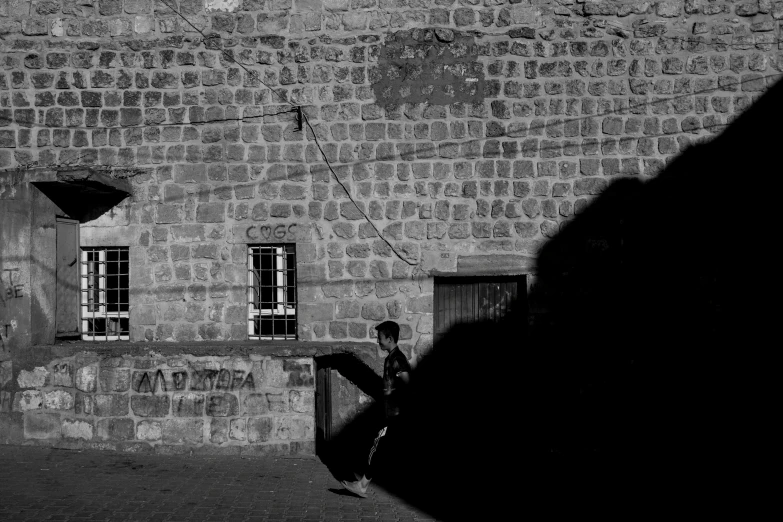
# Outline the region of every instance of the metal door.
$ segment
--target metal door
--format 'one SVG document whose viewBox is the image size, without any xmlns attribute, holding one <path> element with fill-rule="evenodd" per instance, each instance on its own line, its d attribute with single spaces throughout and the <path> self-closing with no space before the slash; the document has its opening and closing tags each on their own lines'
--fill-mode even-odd
<svg viewBox="0 0 783 522">
<path fill-rule="evenodd" d="M 514 314 L 523 328 L 526 322 L 527 308 L 526 275 L 518 276 L 486 277 L 436 277 L 434 283 L 434 339 L 436 343 L 453 325 L 488 321 L 497 322 Z"/>
<path fill-rule="evenodd" d="M 57 337 L 70 337 L 79 335 L 79 304 L 80 299 L 79 290 L 79 223 L 75 220 L 58 217 L 56 221 L 56 331 Z"/>
</svg>

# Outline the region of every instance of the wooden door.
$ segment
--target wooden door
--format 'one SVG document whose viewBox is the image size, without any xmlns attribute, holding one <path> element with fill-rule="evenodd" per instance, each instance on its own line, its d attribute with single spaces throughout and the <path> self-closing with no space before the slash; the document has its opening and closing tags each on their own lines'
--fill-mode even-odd
<svg viewBox="0 0 783 522">
<path fill-rule="evenodd" d="M 527 320 L 527 305 L 526 276 L 481 277 L 435 277 L 434 292 L 434 339 L 435 343 L 452 327 L 459 324 L 482 322 L 498 322 L 513 315 L 523 327 Z"/>
<path fill-rule="evenodd" d="M 315 400 L 316 412 L 316 452 L 320 455 L 325 455 L 331 438 L 332 417 L 331 396 L 331 371 L 332 369 L 327 357 L 315 358 L 316 370 L 316 396 Z"/>
<path fill-rule="evenodd" d="M 56 223 L 56 333 L 57 337 L 79 337 L 79 307 L 80 303 L 79 282 L 79 223 L 75 220 L 58 217 Z"/>
</svg>

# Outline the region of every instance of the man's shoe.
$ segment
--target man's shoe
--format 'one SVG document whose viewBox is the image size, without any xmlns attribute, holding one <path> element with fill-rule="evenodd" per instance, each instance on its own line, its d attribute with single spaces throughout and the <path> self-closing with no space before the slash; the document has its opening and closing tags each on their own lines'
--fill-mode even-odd
<svg viewBox="0 0 783 522">
<path fill-rule="evenodd" d="M 366 490 L 367 489 L 363 490 L 358 482 L 349 482 L 344 479 L 341 483 L 343 487 L 352 493 L 362 498 L 366 498 L 367 496 Z"/>
</svg>

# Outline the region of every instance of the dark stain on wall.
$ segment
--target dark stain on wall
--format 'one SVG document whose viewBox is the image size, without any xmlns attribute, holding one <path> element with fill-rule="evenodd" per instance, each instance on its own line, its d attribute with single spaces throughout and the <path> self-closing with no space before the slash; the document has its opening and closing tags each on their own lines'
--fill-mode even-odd
<svg viewBox="0 0 783 522">
<path fill-rule="evenodd" d="M 445 29 L 416 29 L 408 31 L 401 31 L 388 35 L 379 55 L 379 78 L 372 84 L 378 105 L 427 102 L 431 105 L 446 105 L 457 102 L 478 102 L 484 99 L 484 79 L 483 66 L 478 62 L 479 48 L 473 35 Z"/>
</svg>

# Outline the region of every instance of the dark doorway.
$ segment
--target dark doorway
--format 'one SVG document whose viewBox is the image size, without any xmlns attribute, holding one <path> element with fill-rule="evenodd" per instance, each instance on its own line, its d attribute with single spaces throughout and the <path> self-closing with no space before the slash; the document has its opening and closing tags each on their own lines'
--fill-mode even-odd
<svg viewBox="0 0 783 522">
<path fill-rule="evenodd" d="M 326 357 L 315 358 L 316 372 L 316 396 L 315 400 L 316 416 L 316 453 L 322 456 L 326 453 L 326 449 L 328 444 L 331 439 L 331 429 L 332 425 L 331 418 L 331 369 L 330 358 Z"/>
<path fill-rule="evenodd" d="M 527 314 L 527 277 L 523 275 L 509 276 L 477 277 L 436 277 L 434 283 L 434 339 L 436 343 L 453 327 L 459 324 L 482 322 L 498 322 L 505 318 L 516 317 L 521 321 L 520 325 L 526 324 Z"/>
</svg>

